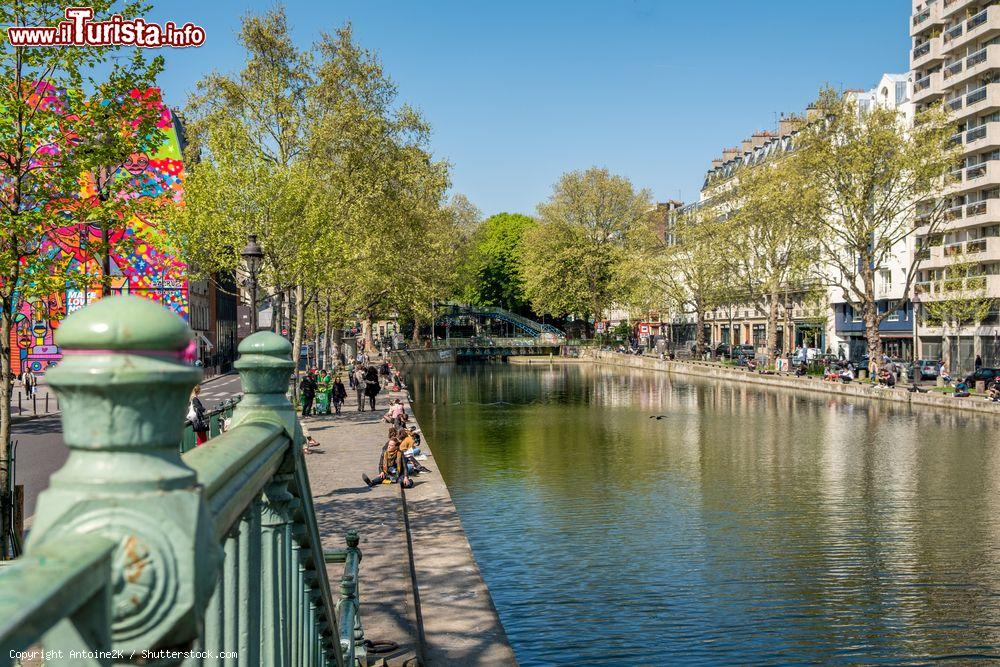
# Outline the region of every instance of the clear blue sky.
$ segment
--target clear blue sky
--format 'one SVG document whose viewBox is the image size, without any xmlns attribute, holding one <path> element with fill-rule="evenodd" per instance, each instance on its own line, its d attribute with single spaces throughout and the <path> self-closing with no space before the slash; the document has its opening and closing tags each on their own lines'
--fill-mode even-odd
<svg viewBox="0 0 1000 667">
<path fill-rule="evenodd" d="M 502 211 L 533 213 L 562 172 L 599 165 L 630 178 L 637 186 L 650 188 L 657 199 L 695 200 L 705 169 L 724 146 L 734 145 L 757 129 L 772 129 L 776 112 L 802 110 L 824 82 L 849 88 L 872 88 L 883 71 L 904 72 L 908 64 L 910 0 L 766 0 L 717 0 L 713 2 L 669 0 L 544 1 L 482 0 L 448 1 L 329 0 L 324 2 L 288 2 L 287 10 L 297 40 L 305 47 L 320 33 L 351 20 L 359 43 L 376 51 L 399 88 L 401 98 L 420 109 L 433 126 L 433 152 L 453 165 L 453 191 L 466 194 L 486 215 Z M 228 0 L 174 0 L 157 4 L 149 19 L 197 22 L 207 29 L 207 43 L 199 49 L 164 50 L 168 66 L 161 80 L 168 104 L 182 107 L 195 81 L 208 70 L 235 71 L 244 58 L 234 39 L 241 15 L 271 7 Z"/>
</svg>

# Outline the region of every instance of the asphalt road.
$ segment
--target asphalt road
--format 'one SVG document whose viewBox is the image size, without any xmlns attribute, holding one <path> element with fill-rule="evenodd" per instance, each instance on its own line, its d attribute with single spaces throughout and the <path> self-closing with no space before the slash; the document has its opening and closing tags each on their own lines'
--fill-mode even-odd
<svg viewBox="0 0 1000 667">
<path fill-rule="evenodd" d="M 56 414 L 14 424 L 13 438 L 17 443 L 15 455 L 15 482 L 25 486 L 25 518 L 33 516 L 38 494 L 47 487 L 51 474 L 61 467 L 66 459 L 68 451 L 63 442 L 60 416 Z M 232 373 L 209 381 L 203 385 L 201 397 L 207 408 L 214 408 L 216 404 L 239 393 L 241 388 L 239 376 Z"/>
</svg>

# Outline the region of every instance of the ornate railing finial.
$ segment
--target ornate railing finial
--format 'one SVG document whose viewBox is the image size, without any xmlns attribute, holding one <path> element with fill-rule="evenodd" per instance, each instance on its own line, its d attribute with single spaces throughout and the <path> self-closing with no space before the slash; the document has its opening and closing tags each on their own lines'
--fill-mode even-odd
<svg viewBox="0 0 1000 667">
<path fill-rule="evenodd" d="M 296 412 L 286 396 L 289 381 L 294 365 L 291 355 L 292 345 L 287 339 L 268 331 L 259 331 L 244 339 L 237 348 L 241 356 L 233 365 L 240 374 L 244 395 L 234 412 L 233 421 L 234 426 L 248 420 L 279 421 L 291 438 L 295 436 L 297 427 Z"/>
<path fill-rule="evenodd" d="M 95 534 L 115 543 L 112 647 L 126 651 L 188 645 L 197 638 L 204 608 L 213 589 L 221 556 L 194 472 L 182 461 L 178 449 L 191 390 L 203 374 L 183 359 L 192 335 L 184 320 L 151 301 L 128 295 L 105 298 L 69 316 L 57 330 L 56 339 L 65 356 L 45 377 L 59 396 L 65 441 L 71 452 L 64 466 L 52 476 L 50 488 L 39 495 L 38 508 L 27 548 L 28 553 L 44 544 L 65 541 L 69 546 L 75 534 Z"/>
</svg>

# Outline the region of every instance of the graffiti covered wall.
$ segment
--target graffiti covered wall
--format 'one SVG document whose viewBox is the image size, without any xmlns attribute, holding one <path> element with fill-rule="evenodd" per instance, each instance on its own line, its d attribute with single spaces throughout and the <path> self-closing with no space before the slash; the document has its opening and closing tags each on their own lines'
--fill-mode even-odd
<svg viewBox="0 0 1000 667">
<path fill-rule="evenodd" d="M 125 227 L 114 232 L 111 239 L 117 249 L 111 252 L 111 294 L 135 294 L 160 303 L 187 319 L 189 300 L 187 267 L 171 249 L 166 236 L 154 220 L 134 216 Z M 54 341 L 54 332 L 65 315 L 101 297 L 101 286 L 97 284 L 86 290 L 68 289 L 44 299 L 22 304 L 11 333 L 12 370 L 16 375 L 28 370 L 42 372 L 60 359 L 60 352 Z M 136 155 L 125 164 L 119 177 L 131 179 L 139 196 L 162 197 L 170 205 L 180 203 L 182 196 L 183 167 L 177 122 L 168 107 L 158 104 L 160 111 L 158 125 L 166 135 L 158 151 L 152 156 Z M 61 257 L 69 271 L 97 275 L 100 271 L 99 262 L 87 249 L 99 246 L 102 231 L 98 225 L 72 224 L 50 232 L 42 244 L 42 252 Z M 93 185 L 88 185 L 80 192 L 83 197 L 93 197 Z M 134 91 L 132 95 L 149 95 L 157 91 Z"/>
</svg>

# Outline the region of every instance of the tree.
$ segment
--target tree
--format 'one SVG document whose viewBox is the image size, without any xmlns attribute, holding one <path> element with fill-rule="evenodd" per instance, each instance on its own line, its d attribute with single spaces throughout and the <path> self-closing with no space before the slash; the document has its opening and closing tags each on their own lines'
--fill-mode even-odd
<svg viewBox="0 0 1000 667">
<path fill-rule="evenodd" d="M 533 218 L 520 214 L 500 213 L 485 219 L 474 234 L 462 268 L 465 281 L 461 295 L 468 301 L 483 306 L 498 306 L 517 312 L 525 310 L 528 306 L 528 300 L 525 294 L 523 277 L 519 265 L 519 258 L 524 253 L 524 236 L 537 225 Z"/>
<path fill-rule="evenodd" d="M 696 319 L 696 352 L 699 356 L 705 352 L 704 318 L 706 313 L 724 304 L 731 292 L 732 274 L 720 258 L 732 249 L 724 235 L 726 227 L 716 207 L 693 207 L 679 215 L 670 227 L 670 235 L 655 236 L 637 260 L 629 263 L 631 274 L 628 281 L 635 291 L 631 301 L 644 304 L 650 309 L 694 315 Z"/>
<path fill-rule="evenodd" d="M 959 149 L 951 140 L 956 128 L 940 105 L 919 113 L 912 127 L 908 127 L 899 111 L 878 105 L 862 113 L 850 96 L 827 89 L 822 91 L 815 106 L 816 119 L 804 125 L 795 137 L 797 147 L 795 164 L 816 189 L 816 197 L 810 200 L 815 213 L 808 218 L 816 223 L 823 277 L 842 290 L 845 299 L 863 315 L 870 359 L 878 359 L 882 351 L 879 327 L 882 321 L 905 305 L 927 238 L 942 221 L 944 178 L 957 164 Z M 891 263 L 894 256 L 904 250 L 918 212 L 925 232 L 905 270 L 903 296 L 893 301 L 886 309 L 879 310 L 875 284 L 877 272 Z"/>
<path fill-rule="evenodd" d="M 610 306 L 627 298 L 631 291 L 621 278 L 634 251 L 642 247 L 651 232 L 651 196 L 648 190 L 636 190 L 626 178 L 612 174 L 606 169 L 593 167 L 587 170 L 565 173 L 557 183 L 548 201 L 538 206 L 539 224 L 525 235 L 521 267 L 526 294 L 535 312 L 557 315 L 576 314 L 584 317 L 599 316 Z"/>
<path fill-rule="evenodd" d="M 719 255 L 729 267 L 748 300 L 767 312 L 767 354 L 769 361 L 777 349 L 777 334 L 779 304 L 788 302 L 781 297 L 790 291 L 801 292 L 815 266 L 818 253 L 813 221 L 816 191 L 811 181 L 795 163 L 797 156 L 793 154 L 781 154 L 764 164 L 739 169 L 735 185 L 725 197 L 727 207 L 732 213 L 727 224 L 741 239 Z"/>
<path fill-rule="evenodd" d="M 54 229 L 85 222 L 92 214 L 93 202 L 80 197 L 81 186 L 98 173 L 98 168 L 144 150 L 146 138 L 126 130 L 128 120 L 147 126 L 146 118 L 137 115 L 131 91 L 151 88 L 162 63 L 157 57 L 147 63 L 139 48 L 133 51 L 133 57 L 110 60 L 116 48 L 16 48 L 5 42 L 0 60 L 0 174 L 0 396 L 0 492 L 6 492 L 9 481 L 6 455 L 11 433 L 10 397 L 12 389 L 11 328 L 22 305 L 77 285 L 88 285 L 94 276 L 83 273 L 70 274 L 61 255 L 43 252 L 45 239 Z M 47 0 L 17 0 L 0 6 L 0 22 L 8 26 L 53 25 L 64 17 L 65 5 Z M 147 8 L 133 1 L 122 4 L 99 0 L 89 4 L 94 8 L 95 20 L 106 20 L 112 12 L 132 19 Z M 110 195 L 97 210 L 98 214 L 126 218 L 142 203 Z M 2 502 L 0 513 L 0 559 L 9 555 L 9 504 Z M 101 107 L 102 100 L 120 103 L 120 109 Z"/>
<path fill-rule="evenodd" d="M 930 326 L 941 326 L 945 342 L 952 335 L 960 335 L 963 328 L 968 325 L 978 325 L 988 316 L 995 300 L 988 295 L 986 277 L 977 263 L 963 260 L 960 255 L 955 255 L 949 266 L 942 271 L 940 279 L 934 282 L 934 298 L 921 301 Z M 950 359 L 950 346 L 945 345 L 943 355 L 946 362 L 954 368 L 955 360 Z"/>
</svg>

